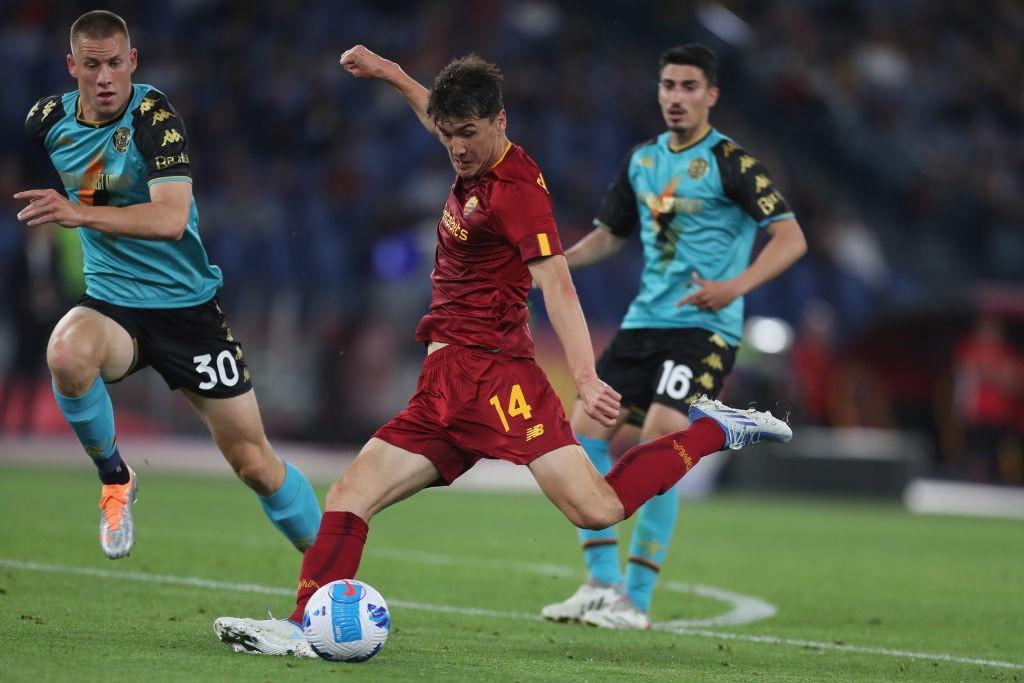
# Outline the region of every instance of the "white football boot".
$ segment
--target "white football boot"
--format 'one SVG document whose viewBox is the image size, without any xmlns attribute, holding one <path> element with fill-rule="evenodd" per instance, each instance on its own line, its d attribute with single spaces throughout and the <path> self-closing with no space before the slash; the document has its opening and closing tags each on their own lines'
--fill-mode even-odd
<svg viewBox="0 0 1024 683">
<path fill-rule="evenodd" d="M 221 617 L 214 622 L 214 630 L 220 640 L 231 645 L 235 652 L 262 655 L 308 657 L 317 657 L 305 637 L 301 628 L 288 620 L 274 619 L 259 620 L 247 618 Z"/>
<path fill-rule="evenodd" d="M 598 609 L 588 611 L 580 617 L 580 621 L 585 624 L 602 628 L 621 630 L 647 630 L 651 629 L 651 623 L 647 614 L 637 608 L 627 596 L 621 596 L 619 599 Z"/>
<path fill-rule="evenodd" d="M 588 611 L 600 608 L 617 600 L 621 595 L 615 587 L 595 585 L 586 582 L 570 597 L 566 601 L 550 604 L 542 608 L 541 614 L 546 619 L 559 622 L 578 622 L 581 616 Z"/>
<path fill-rule="evenodd" d="M 128 556 L 135 542 L 135 532 L 132 511 L 132 507 L 137 498 L 138 480 L 134 471 L 129 468 L 130 481 L 124 484 L 102 485 L 99 507 L 101 512 L 99 527 L 99 537 L 102 551 L 109 559 L 116 559 Z"/>
<path fill-rule="evenodd" d="M 705 395 L 691 403 L 688 414 L 691 424 L 698 419 L 705 417 L 712 419 L 722 428 L 726 435 L 725 446 L 730 449 L 737 450 L 745 446 L 764 441 L 789 442 L 793 435 L 791 428 L 782 420 L 773 416 L 770 412 L 763 412 L 753 409 L 739 410 L 731 408 L 716 400 L 711 400 Z"/>
</svg>

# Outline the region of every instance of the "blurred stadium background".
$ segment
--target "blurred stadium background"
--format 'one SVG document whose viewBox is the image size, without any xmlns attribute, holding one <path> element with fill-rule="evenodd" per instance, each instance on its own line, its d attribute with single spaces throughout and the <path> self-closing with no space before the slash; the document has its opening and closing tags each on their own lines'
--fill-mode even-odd
<svg viewBox="0 0 1024 683">
<path fill-rule="evenodd" d="M 164 3 L 103 2 L 127 19 L 140 60 L 135 80 L 164 89 L 187 123 L 203 240 L 226 280 L 221 299 L 250 362 L 269 435 L 277 445 L 302 440 L 330 452 L 352 450 L 406 403 L 424 354 L 411 335 L 428 302 L 435 225 L 453 173 L 444 154 L 388 86 L 352 80 L 336 64 L 341 51 L 359 42 L 395 60 L 423 83 L 451 58 L 475 50 L 504 68 L 510 137 L 533 154 L 549 181 L 565 246 L 584 235 L 605 188 L 628 148 L 662 131 L 655 90 L 657 55 L 672 44 L 703 41 L 720 55 L 722 96 L 711 122 L 766 162 L 808 236 L 810 253 L 782 277 L 747 296 L 748 336 L 723 399 L 789 411 L 799 438 L 757 463 L 737 459 L 718 474 L 723 484 L 898 495 L 914 476 L 1021 486 L 1024 413 L 1024 6 L 1017 0 L 927 0 L 663 2 L 296 2 L 172 0 Z M 24 451 L 22 440 L 71 436 L 50 395 L 42 354 L 50 328 L 83 288 L 77 238 L 70 230 L 30 237 L 15 218 L 14 191 L 60 185 L 45 155 L 20 134 L 25 113 L 39 97 L 75 87 L 64 66 L 68 26 L 94 3 L 12 0 L 0 15 L 0 59 L 9 66 L 0 104 L 4 142 L 0 150 L 0 267 L 6 285 L 0 332 L 0 449 Z M 155 373 L 146 372 L 113 388 L 120 436 L 203 436 L 204 428 L 183 399 L 169 392 Z M 575 277 L 597 347 L 609 340 L 635 291 L 641 259 L 636 245 L 606 264 Z M 568 406 L 573 400 L 571 383 L 540 306 L 533 309 L 539 356 Z"/>
</svg>

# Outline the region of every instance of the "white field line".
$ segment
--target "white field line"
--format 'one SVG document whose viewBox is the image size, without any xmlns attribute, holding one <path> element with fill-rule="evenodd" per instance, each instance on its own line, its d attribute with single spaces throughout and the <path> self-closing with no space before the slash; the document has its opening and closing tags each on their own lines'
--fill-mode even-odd
<svg viewBox="0 0 1024 683">
<path fill-rule="evenodd" d="M 955 656 L 941 653 L 923 653 L 885 648 L 765 636 L 749 635 L 727 632 L 688 628 L 669 628 L 671 623 L 654 626 L 660 630 L 666 630 L 679 635 L 683 635 L 824 650 L 984 666 L 1006 669 L 1024 669 L 1023 663 Z M 0 566 L 14 569 L 127 580 L 242 592 L 276 595 L 293 595 L 294 589 L 269 587 L 256 584 L 225 582 L 199 578 L 128 571 L 118 571 L 42 563 L 0 558 Z M 542 620 L 538 615 L 392 600 L 391 605 L 414 610 L 535 621 Z"/>
</svg>

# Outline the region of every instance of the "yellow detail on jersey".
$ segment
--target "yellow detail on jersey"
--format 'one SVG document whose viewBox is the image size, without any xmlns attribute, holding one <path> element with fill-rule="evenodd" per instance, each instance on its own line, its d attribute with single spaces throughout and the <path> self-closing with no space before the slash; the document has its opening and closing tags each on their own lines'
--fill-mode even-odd
<svg viewBox="0 0 1024 683">
<path fill-rule="evenodd" d="M 718 334 L 714 334 L 709 337 L 708 341 L 722 348 L 726 348 L 728 345 L 726 341 Z"/>
<path fill-rule="evenodd" d="M 714 379 L 710 373 L 706 372 L 700 376 L 695 379 L 695 381 L 707 390 L 711 390 L 714 386 Z"/>
<path fill-rule="evenodd" d="M 745 173 L 752 167 L 757 163 L 756 159 L 749 155 L 744 154 L 740 159 L 740 167 L 741 173 Z"/>
<path fill-rule="evenodd" d="M 26 117 L 26 120 L 31 119 L 37 110 L 39 106 L 39 104 L 37 101 L 29 111 Z"/>
<path fill-rule="evenodd" d="M 512 143 L 508 141 L 502 153 L 495 163 L 491 166 L 489 170 L 494 168 L 502 162 L 510 149 L 511 149 Z"/>
<path fill-rule="evenodd" d="M 757 204 L 765 216 L 771 215 L 779 201 L 783 200 L 779 191 L 775 191 L 770 194 L 757 198 Z"/>
<path fill-rule="evenodd" d="M 169 143 L 181 142 L 183 139 L 181 135 L 177 130 L 172 128 L 172 129 L 165 131 L 161 147 L 165 146 Z"/>
<path fill-rule="evenodd" d="M 546 193 L 550 194 L 543 175 L 539 172 L 536 182 Z"/>
<path fill-rule="evenodd" d="M 684 462 L 687 473 L 692 468 L 694 464 L 692 459 L 683 446 L 673 439 L 672 445 L 674 449 Z"/>
<path fill-rule="evenodd" d="M 712 353 L 705 357 L 702 361 L 706 366 L 714 370 L 723 371 L 724 367 L 721 356 L 717 353 Z"/>
<path fill-rule="evenodd" d="M 548 236 L 543 233 L 537 234 L 540 251 L 541 256 L 550 256 L 552 252 L 549 243 Z"/>
<path fill-rule="evenodd" d="M 462 241 L 468 240 L 468 231 L 464 228 L 456 217 L 450 212 L 446 206 L 443 211 L 441 222 L 452 236 Z"/>
<path fill-rule="evenodd" d="M 472 213 L 479 204 L 479 200 L 474 194 L 466 201 L 463 207 L 463 215 L 467 216 Z"/>
<path fill-rule="evenodd" d="M 164 109 L 160 109 L 153 114 L 151 122 L 151 125 L 155 125 L 168 119 L 175 115 Z"/>
<path fill-rule="evenodd" d="M 40 119 L 41 120 L 45 120 L 50 113 L 51 113 L 56 106 L 58 100 L 52 100 L 45 105 L 44 105 Z"/>
<path fill-rule="evenodd" d="M 139 110 L 141 114 L 145 114 L 157 104 L 158 100 L 156 99 L 147 97 L 143 99 L 139 106 Z"/>
<path fill-rule="evenodd" d="M 541 436 L 544 434 L 544 424 L 538 424 L 527 429 L 526 434 L 526 441 L 528 441 Z"/>
</svg>

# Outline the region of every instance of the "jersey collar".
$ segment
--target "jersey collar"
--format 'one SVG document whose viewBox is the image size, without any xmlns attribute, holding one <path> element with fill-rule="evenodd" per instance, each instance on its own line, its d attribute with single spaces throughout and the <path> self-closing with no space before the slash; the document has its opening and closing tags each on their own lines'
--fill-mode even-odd
<svg viewBox="0 0 1024 683">
<path fill-rule="evenodd" d="M 122 109 L 113 117 L 109 120 L 101 122 L 90 121 L 86 120 L 82 117 L 81 101 L 81 95 L 79 94 L 75 101 L 75 118 L 78 123 L 84 126 L 97 129 L 112 125 L 121 119 L 131 102 L 132 98 L 127 101 Z"/>
<path fill-rule="evenodd" d="M 675 153 L 682 152 L 695 146 L 704 140 L 710 135 L 712 128 L 709 124 L 705 124 L 705 130 L 691 142 L 677 148 L 672 146 L 670 136 L 666 141 L 666 145 L 670 152 Z"/>
</svg>

